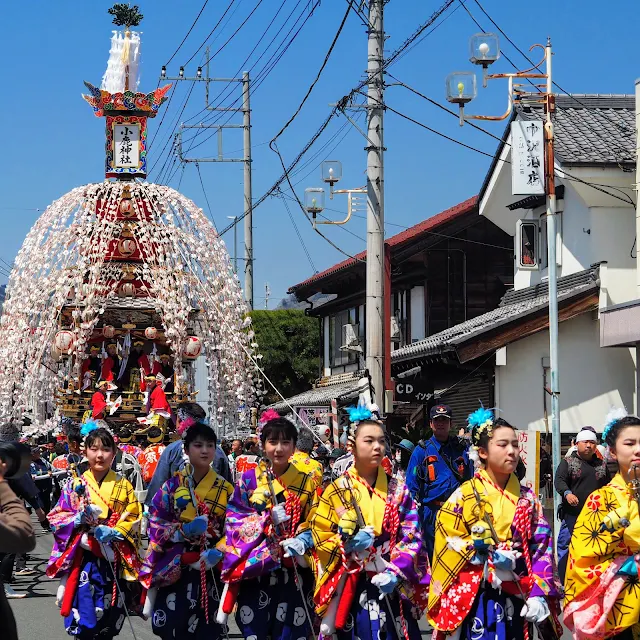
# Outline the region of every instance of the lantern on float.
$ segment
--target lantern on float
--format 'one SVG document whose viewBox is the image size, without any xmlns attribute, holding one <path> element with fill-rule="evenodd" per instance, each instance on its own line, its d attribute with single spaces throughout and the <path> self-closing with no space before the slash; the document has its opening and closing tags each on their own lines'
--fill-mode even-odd
<svg viewBox="0 0 640 640">
<path fill-rule="evenodd" d="M 196 336 L 187 336 L 185 344 L 183 350 L 182 355 L 184 359 L 190 360 L 194 360 L 200 355 L 202 348 L 202 343 L 200 339 Z"/>
<path fill-rule="evenodd" d="M 157 336 L 157 329 L 154 327 L 147 327 L 144 332 L 145 337 L 150 340 L 154 340 Z"/>
<path fill-rule="evenodd" d="M 113 338 L 115 335 L 115 329 L 113 326 L 109 325 L 105 325 L 103 328 L 103 336 L 108 339 Z"/>
<path fill-rule="evenodd" d="M 128 257 L 134 254 L 136 250 L 136 243 L 134 239 L 130 238 L 124 238 L 119 241 L 118 246 L 118 251 L 121 256 Z"/>
<path fill-rule="evenodd" d="M 135 213 L 133 209 L 132 200 L 129 198 L 120 201 L 119 210 L 123 217 L 128 218 L 132 217 Z"/>
<path fill-rule="evenodd" d="M 68 330 L 61 330 L 56 333 L 53 346 L 55 350 L 60 353 L 61 356 L 68 356 L 73 350 L 75 339 L 73 332 Z"/>
<path fill-rule="evenodd" d="M 128 282 L 124 282 L 119 288 L 118 292 L 121 297 L 131 297 L 135 296 L 136 291 L 135 284 Z"/>
</svg>

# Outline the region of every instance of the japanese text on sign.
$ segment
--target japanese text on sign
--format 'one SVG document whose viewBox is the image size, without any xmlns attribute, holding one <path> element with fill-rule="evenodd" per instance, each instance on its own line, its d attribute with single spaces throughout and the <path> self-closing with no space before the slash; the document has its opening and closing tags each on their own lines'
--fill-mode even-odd
<svg viewBox="0 0 640 640">
<path fill-rule="evenodd" d="M 512 195 L 536 195 L 545 193 L 544 162 L 544 133 L 543 122 L 538 120 L 532 121 L 518 120 L 511 123 L 511 152 L 512 174 Z"/>
<path fill-rule="evenodd" d="M 139 125 L 133 124 L 118 124 L 114 126 L 114 156 L 113 160 L 115 168 L 137 168 L 139 164 L 140 140 L 140 129 Z"/>
</svg>

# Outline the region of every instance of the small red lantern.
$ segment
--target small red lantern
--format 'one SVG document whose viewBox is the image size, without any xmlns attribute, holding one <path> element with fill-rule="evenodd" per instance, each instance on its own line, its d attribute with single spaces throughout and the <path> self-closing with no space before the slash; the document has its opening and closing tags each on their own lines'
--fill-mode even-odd
<svg viewBox="0 0 640 640">
<path fill-rule="evenodd" d="M 202 348 L 202 343 L 200 339 L 196 336 L 188 336 L 185 343 L 182 354 L 183 358 L 190 360 L 194 360 L 200 355 Z"/>
<path fill-rule="evenodd" d="M 73 332 L 66 330 L 61 330 L 56 333 L 54 341 L 54 349 L 62 356 L 67 356 L 73 351 L 75 340 Z"/>
<path fill-rule="evenodd" d="M 128 282 L 124 282 L 119 288 L 118 292 L 121 297 L 131 297 L 135 296 L 136 291 L 135 284 Z"/>
<path fill-rule="evenodd" d="M 157 329 L 154 327 L 147 327 L 144 332 L 145 337 L 150 340 L 154 340 L 157 336 Z"/>
<path fill-rule="evenodd" d="M 105 325 L 103 328 L 103 336 L 108 339 L 113 338 L 115 335 L 115 329 L 113 326 L 109 325 Z"/>
</svg>

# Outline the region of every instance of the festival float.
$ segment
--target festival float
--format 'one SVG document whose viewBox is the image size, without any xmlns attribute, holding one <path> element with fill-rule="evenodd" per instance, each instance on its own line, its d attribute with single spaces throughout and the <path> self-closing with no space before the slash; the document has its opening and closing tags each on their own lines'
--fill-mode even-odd
<svg viewBox="0 0 640 640">
<path fill-rule="evenodd" d="M 239 282 L 233 271 L 226 247 L 199 206 L 171 187 L 147 182 L 147 125 L 164 103 L 170 84 L 145 94 L 139 91 L 140 34 L 132 29 L 143 19 L 137 8 L 117 3 L 110 11 L 119 29 L 113 32 L 109 61 L 100 89 L 85 81 L 88 92 L 84 97 L 97 117 L 106 119 L 105 181 L 75 188 L 51 204 L 34 224 L 16 258 L 7 287 L 0 327 L 0 418 L 5 419 L 31 418 L 28 434 L 48 433 L 64 416 L 78 422 L 101 416 L 120 426 L 170 428 L 170 413 L 180 401 L 201 401 L 220 436 L 231 435 L 249 423 L 254 400 L 262 394 L 255 358 L 257 347 Z M 196 367 L 205 367 L 198 378 L 207 388 L 196 388 Z"/>
</svg>

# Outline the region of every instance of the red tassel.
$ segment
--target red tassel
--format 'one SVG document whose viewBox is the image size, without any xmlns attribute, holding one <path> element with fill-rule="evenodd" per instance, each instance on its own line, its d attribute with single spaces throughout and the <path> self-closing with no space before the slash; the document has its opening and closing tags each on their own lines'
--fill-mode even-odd
<svg viewBox="0 0 640 640">
<path fill-rule="evenodd" d="M 339 602 L 336 617 L 336 629 L 342 630 L 346 625 L 353 601 L 355 597 L 356 587 L 358 579 L 359 573 L 350 573 L 347 577 L 342 595 Z"/>
<path fill-rule="evenodd" d="M 73 600 L 78 587 L 81 570 L 83 556 L 83 552 L 81 548 L 77 548 L 70 571 L 68 576 L 60 612 L 63 617 L 68 616 L 71 612 Z"/>
</svg>

